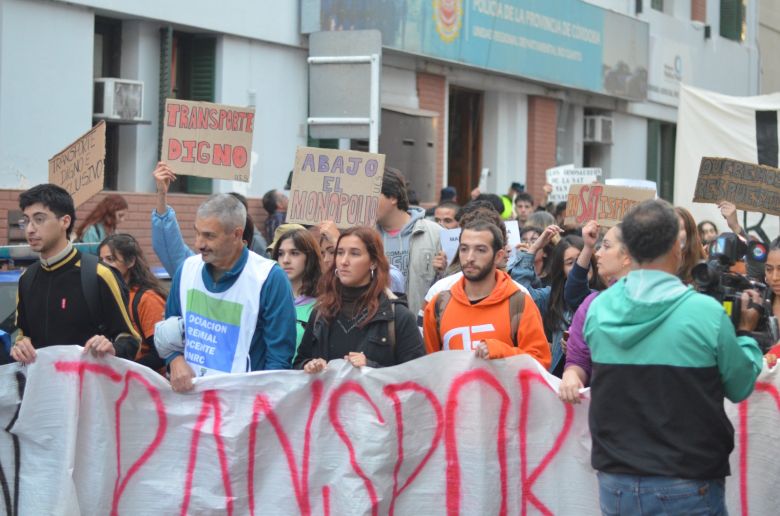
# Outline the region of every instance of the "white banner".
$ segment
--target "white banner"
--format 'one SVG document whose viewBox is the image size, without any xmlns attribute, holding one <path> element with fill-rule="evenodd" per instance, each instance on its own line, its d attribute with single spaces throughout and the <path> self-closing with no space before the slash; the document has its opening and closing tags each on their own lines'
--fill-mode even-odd
<svg viewBox="0 0 780 516">
<path fill-rule="evenodd" d="M 774 161 L 780 160 L 776 126 L 773 141 L 760 138 L 757 132 L 757 112 L 778 112 L 780 108 L 780 93 L 749 97 L 737 97 L 720 94 L 684 85 L 680 91 L 680 97 L 675 152 L 674 191 L 674 204 L 690 209 L 696 221 L 710 220 L 716 224 L 720 232 L 730 231 L 726 223 L 715 204 L 692 203 L 700 166 L 703 156 L 730 158 L 750 163 L 759 163 L 759 140 L 772 153 Z M 767 216 L 762 226 L 768 237 L 772 240 L 780 234 L 779 218 L 774 216 Z M 760 221 L 761 213 L 753 213 L 748 216 L 748 225 L 752 226 Z M 743 217 L 740 209 L 739 222 L 743 226 Z"/>
<path fill-rule="evenodd" d="M 96 360 L 81 356 L 78 346 L 41 349 L 36 363 L 29 368 L 23 404 L 15 422 L 22 367 L 15 365 L 0 367 L 0 462 L 5 514 L 336 514 L 599 514 L 597 479 L 590 467 L 590 439 L 587 427 L 588 400 L 575 407 L 561 403 L 554 393 L 557 381 L 527 356 L 490 362 L 476 359 L 469 352 L 440 352 L 398 367 L 359 370 L 339 360 L 318 376 L 292 370 L 201 378 L 191 394 L 174 394 L 165 380 L 142 366 L 118 359 Z M 726 407 L 738 433 L 727 492 L 730 514 L 773 514 L 776 509 L 776 479 L 780 477 L 780 463 L 771 456 L 780 436 L 777 370 L 763 373 L 757 390 L 746 404 Z"/>
</svg>

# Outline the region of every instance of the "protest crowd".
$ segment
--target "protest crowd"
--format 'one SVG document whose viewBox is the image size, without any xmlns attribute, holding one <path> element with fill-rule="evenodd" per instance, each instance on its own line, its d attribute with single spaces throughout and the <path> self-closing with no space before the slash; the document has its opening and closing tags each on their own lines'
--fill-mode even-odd
<svg viewBox="0 0 780 516">
<path fill-rule="evenodd" d="M 151 216 L 153 250 L 173 280 L 167 290 L 153 274 L 139 242 L 122 231 L 122 220 L 131 207 L 118 195 L 108 195 L 85 221 L 77 221 L 71 195 L 52 183 L 35 186 L 19 195 L 26 240 L 41 259 L 24 273 L 19 283 L 17 314 L 18 337 L 7 350 L 14 361 L 31 365 L 42 347 L 77 343 L 97 358 L 109 355 L 140 363 L 168 379 L 178 394 L 193 390 L 193 379 L 214 374 L 291 369 L 318 376 L 339 358 L 358 368 L 391 367 L 446 350 L 466 350 L 487 361 L 527 354 L 560 380 L 558 396 L 563 403 L 580 404 L 583 389 L 591 387 L 592 466 L 598 473 L 600 503 L 604 514 L 724 514 L 724 478 L 729 475 L 729 455 L 734 446 L 734 431 L 724 411 L 724 397 L 736 403 L 750 396 L 765 359 L 772 366 L 780 354 L 775 325 L 780 313 L 780 237 L 759 243 L 739 225 L 735 204 L 720 202 L 721 221 L 696 221 L 687 209 L 652 198 L 635 204 L 616 224 L 601 224 L 595 216 L 574 224 L 566 215 L 566 205 L 533 198 L 516 182 L 506 194 L 442 188 L 440 204 L 427 210 L 414 204 L 404 172 L 385 166 L 374 226 L 339 227 L 332 219 L 308 226 L 285 221 L 293 200 L 281 189 L 269 191 L 262 199 L 269 216 L 260 229 L 248 215 L 246 199 L 240 194 L 214 194 L 197 208 L 195 242 L 184 242 L 175 211 L 165 202 L 170 185 L 178 179 L 174 166 L 161 161 L 153 172 L 158 202 Z M 742 277 L 745 287 L 730 291 L 731 318 L 724 308 L 722 277 Z M 72 242 L 96 243 L 99 262 Z M 674 493 L 666 502 L 656 493 Z M 763 256 L 751 251 L 762 244 Z"/>
</svg>

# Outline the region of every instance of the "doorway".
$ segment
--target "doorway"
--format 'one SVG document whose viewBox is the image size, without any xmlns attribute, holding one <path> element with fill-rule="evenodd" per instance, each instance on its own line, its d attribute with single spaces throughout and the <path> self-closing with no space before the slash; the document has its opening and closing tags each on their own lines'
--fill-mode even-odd
<svg viewBox="0 0 780 516">
<path fill-rule="evenodd" d="M 451 87 L 449 94 L 448 149 L 448 185 L 456 188 L 459 199 L 463 202 L 469 199 L 470 192 L 479 185 L 481 168 L 482 144 L 483 92 L 457 87 Z"/>
</svg>

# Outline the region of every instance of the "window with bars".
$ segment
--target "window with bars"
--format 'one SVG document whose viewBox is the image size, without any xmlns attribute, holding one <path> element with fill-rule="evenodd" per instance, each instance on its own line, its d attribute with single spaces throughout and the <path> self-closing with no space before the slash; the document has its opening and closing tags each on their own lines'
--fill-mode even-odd
<svg viewBox="0 0 780 516">
<path fill-rule="evenodd" d="M 173 31 L 170 41 L 170 49 L 162 49 L 163 54 L 170 52 L 169 74 L 170 88 L 166 96 L 179 99 L 188 100 L 215 102 L 216 56 L 216 40 L 215 36 L 195 34 Z M 212 179 L 192 176 L 179 176 L 178 180 L 171 185 L 171 192 L 201 194 L 212 194 Z M 164 103 L 161 102 L 160 113 L 160 121 L 164 119 L 163 113 Z"/>
</svg>

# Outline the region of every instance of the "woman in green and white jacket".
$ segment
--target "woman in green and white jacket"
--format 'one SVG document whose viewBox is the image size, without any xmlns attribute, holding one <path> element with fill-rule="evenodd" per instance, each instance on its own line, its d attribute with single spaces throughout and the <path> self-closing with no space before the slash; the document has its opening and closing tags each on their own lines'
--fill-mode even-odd
<svg viewBox="0 0 780 516">
<path fill-rule="evenodd" d="M 276 237 L 272 249 L 272 257 L 282 267 L 291 283 L 296 311 L 296 352 L 302 338 L 314 304 L 316 300 L 318 285 L 322 271 L 320 249 L 316 239 L 308 230 L 300 227 L 296 229 L 291 229 Z"/>
</svg>

